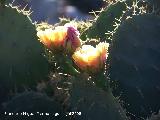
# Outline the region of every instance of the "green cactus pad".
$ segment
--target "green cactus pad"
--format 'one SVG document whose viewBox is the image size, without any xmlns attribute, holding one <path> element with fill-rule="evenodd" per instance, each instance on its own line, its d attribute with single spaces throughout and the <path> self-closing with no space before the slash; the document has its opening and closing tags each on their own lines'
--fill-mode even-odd
<svg viewBox="0 0 160 120">
<path fill-rule="evenodd" d="M 110 90 L 109 90 L 106 92 L 101 89 L 97 88 L 92 82 L 92 81 L 85 79 L 84 78 L 85 75 L 81 75 L 81 77 L 75 79 L 73 82 L 72 88 L 70 92 L 71 96 L 70 97 L 71 107 L 73 110 L 71 111 L 77 111 L 82 113 L 82 115 L 80 116 L 75 116 L 79 119 L 78 120 L 117 120 L 127 120 L 127 118 L 124 111 L 118 102 L 118 101 L 112 94 Z"/>
<path fill-rule="evenodd" d="M 110 62 L 110 67 L 109 72 L 111 80 L 118 82 L 118 88 L 114 92 L 122 97 L 120 98 L 125 101 L 128 111 L 136 115 L 137 117 L 140 116 L 146 117 L 146 116 L 151 114 L 151 112 L 156 112 L 160 107 L 159 100 L 160 102 L 160 61 L 159 63 L 160 57 L 160 17 L 155 15 L 149 14 L 142 15 L 134 16 L 122 23 L 117 31 L 114 36 L 110 48 L 110 52 L 109 56 Z M 138 118 L 135 119 L 138 120 Z"/>
<path fill-rule="evenodd" d="M 14 8 L 10 6 L 5 6 L 4 8 L 0 8 L 0 90 L 2 93 L 6 90 L 5 88 L 9 89 L 14 87 L 15 86 L 23 86 L 27 85 L 31 86 L 35 85 L 38 80 L 43 80 L 47 75 L 49 71 L 49 68 L 47 58 L 46 60 L 43 54 L 44 50 L 44 49 L 42 45 L 38 40 L 36 33 L 35 25 L 32 24 L 27 12 L 18 10 L 17 8 Z"/>
<path fill-rule="evenodd" d="M 123 11 L 125 11 L 127 7 L 125 3 L 126 2 L 119 2 L 112 4 L 108 6 L 103 10 L 102 11 L 99 15 L 97 19 L 89 29 L 82 33 L 81 38 L 85 40 L 87 38 L 92 38 L 99 39 L 99 37 L 102 41 L 106 40 L 107 36 L 105 33 L 107 33 L 109 31 L 113 31 L 115 28 L 115 26 L 112 26 L 115 24 L 116 20 L 116 19 L 120 19 L 121 15 L 122 17 Z"/>
<path fill-rule="evenodd" d="M 56 100 L 50 98 L 45 94 L 40 93 L 32 91 L 27 91 L 20 94 L 16 95 L 9 101 L 5 103 L 4 104 L 4 110 L 6 113 L 3 118 L 8 119 L 17 119 L 19 120 L 23 118 L 24 120 L 24 118 L 28 120 L 53 120 L 53 119 L 57 120 L 61 118 L 63 120 L 62 117 L 66 118 L 65 117 L 65 112 L 63 112 L 62 107 Z M 29 116 L 25 115 L 21 115 L 22 112 L 25 112 L 29 114 Z M 12 116 L 7 115 L 10 113 L 14 113 L 13 114 Z M 60 115 L 55 117 L 55 114 L 57 113 Z M 33 113 L 33 115 L 30 114 Z M 44 113 L 43 114 L 43 115 L 40 114 Z M 19 115 L 16 115 L 17 114 Z"/>
</svg>

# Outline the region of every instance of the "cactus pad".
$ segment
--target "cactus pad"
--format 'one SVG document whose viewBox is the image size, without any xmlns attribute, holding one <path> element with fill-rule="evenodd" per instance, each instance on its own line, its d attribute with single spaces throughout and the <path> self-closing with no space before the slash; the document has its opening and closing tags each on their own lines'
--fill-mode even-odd
<svg viewBox="0 0 160 120">
<path fill-rule="evenodd" d="M 115 28 L 116 27 L 112 25 L 116 24 L 114 23 L 119 21 L 116 21 L 116 19 L 120 19 L 121 15 L 122 17 L 123 11 L 125 11 L 127 7 L 125 3 L 126 2 L 120 2 L 119 0 L 119 2 L 112 4 L 108 6 L 103 10 L 99 13 L 99 15 L 97 19 L 93 24 L 93 25 L 86 30 L 81 36 L 82 39 L 86 39 L 86 37 L 89 38 L 94 38 L 99 39 L 99 38 L 103 41 L 105 41 L 107 37 L 106 33 L 110 31 L 110 32 L 114 30 Z"/>
<path fill-rule="evenodd" d="M 111 80 L 118 82 L 118 87 L 115 93 L 118 93 L 119 96 L 121 90 L 121 97 L 126 103 L 126 105 L 129 104 L 127 107 L 130 112 L 139 116 L 145 116 L 151 114 L 152 111 L 157 111 L 160 107 L 159 103 L 160 99 L 160 61 L 159 63 L 160 57 L 160 17 L 155 15 L 149 14 L 134 16 L 123 23 L 120 26 L 113 38 L 109 57 L 110 61 L 110 76 Z"/>
<path fill-rule="evenodd" d="M 113 96 L 110 90 L 109 90 L 106 92 L 101 89 L 97 88 L 90 80 L 84 79 L 84 76 L 86 75 L 82 75 L 83 77 L 76 78 L 76 80 L 74 80 L 71 91 L 70 102 L 71 100 L 71 106 L 73 110 L 74 111 L 78 111 L 82 112 L 82 116 L 78 116 L 78 119 L 83 120 L 85 119 L 90 120 L 99 120 L 97 119 L 106 120 L 104 119 L 113 120 L 127 120 L 125 113 L 122 108 L 118 102 L 119 101 L 115 98 Z"/>
<path fill-rule="evenodd" d="M 2 94 L 4 91 L 3 87 L 9 89 L 15 86 L 32 85 L 36 84 L 36 81 L 41 80 L 43 80 L 47 75 L 49 71 L 48 62 L 43 55 L 44 49 L 40 42 L 38 40 L 35 27 L 31 22 L 30 18 L 29 20 L 28 12 L 18 10 L 18 8 L 10 6 L 6 6 L 2 8 L 0 8 L 0 60 L 0 87 Z"/>
<path fill-rule="evenodd" d="M 50 98 L 45 94 L 40 93 L 32 91 L 26 91 L 22 93 L 15 96 L 9 101 L 4 104 L 4 110 L 7 114 L 3 117 L 7 119 L 15 118 L 13 119 L 27 118 L 27 120 L 41 120 L 45 119 L 49 120 L 53 120 L 53 118 L 58 119 L 62 118 L 62 113 L 64 117 L 65 112 L 62 112 L 62 106 L 55 100 Z M 29 114 L 30 116 L 25 115 L 21 115 L 22 112 L 25 112 Z M 13 115 L 11 116 L 8 115 L 8 113 L 13 113 Z M 59 116 L 55 117 L 56 112 L 57 114 L 58 112 Z M 30 114 L 33 113 L 33 115 Z M 44 113 L 43 114 L 43 115 L 40 114 Z M 48 115 L 45 114 L 47 113 Z M 20 115 L 15 115 L 18 114 Z"/>
</svg>

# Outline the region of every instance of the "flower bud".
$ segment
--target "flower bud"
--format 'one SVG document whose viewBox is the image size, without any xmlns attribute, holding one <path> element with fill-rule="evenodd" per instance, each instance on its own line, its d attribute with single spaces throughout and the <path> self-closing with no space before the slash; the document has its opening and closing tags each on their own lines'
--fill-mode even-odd
<svg viewBox="0 0 160 120">
<path fill-rule="evenodd" d="M 81 41 L 79 37 L 80 34 L 76 27 L 77 26 L 75 26 L 71 24 L 67 23 L 66 25 L 65 23 L 65 27 L 67 27 L 67 35 L 66 40 L 67 38 L 65 46 L 66 50 L 70 52 L 71 53 L 73 53 L 77 48 L 81 46 Z"/>
</svg>

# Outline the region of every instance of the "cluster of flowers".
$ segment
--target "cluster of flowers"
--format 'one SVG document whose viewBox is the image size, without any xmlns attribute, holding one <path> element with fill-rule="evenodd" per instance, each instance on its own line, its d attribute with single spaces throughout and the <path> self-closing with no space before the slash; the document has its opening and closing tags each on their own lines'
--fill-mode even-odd
<svg viewBox="0 0 160 120">
<path fill-rule="evenodd" d="M 89 72 L 89 71 L 93 72 L 98 71 L 104 67 L 105 62 L 107 58 L 107 52 L 109 45 L 108 43 L 103 43 L 105 42 L 100 43 L 95 47 L 94 47 L 90 45 L 82 45 L 82 42 L 79 37 L 80 34 L 75 25 L 68 23 L 63 26 L 59 26 L 54 28 L 54 30 L 52 29 L 46 29 L 42 31 L 42 30 L 37 32 L 37 35 L 42 43 L 49 49 L 52 51 L 63 51 L 72 54 L 72 58 L 75 64 L 83 71 Z"/>
</svg>

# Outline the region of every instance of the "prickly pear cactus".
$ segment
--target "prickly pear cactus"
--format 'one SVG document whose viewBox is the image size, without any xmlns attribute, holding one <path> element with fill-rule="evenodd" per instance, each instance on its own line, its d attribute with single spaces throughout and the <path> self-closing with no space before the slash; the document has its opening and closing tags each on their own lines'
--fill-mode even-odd
<svg viewBox="0 0 160 120">
<path fill-rule="evenodd" d="M 6 112 L 4 115 L 3 119 L 20 119 L 24 118 L 28 120 L 45 120 L 43 119 L 51 120 L 60 118 L 65 117 L 65 112 L 63 112 L 61 104 L 56 101 L 55 99 L 51 98 L 50 98 L 45 94 L 32 91 L 27 91 L 16 95 L 9 101 L 5 103 L 4 104 L 4 111 Z M 24 111 L 27 114 L 25 115 L 21 115 Z M 9 116 L 9 113 L 13 113 L 12 116 Z M 57 113 L 58 113 L 56 117 L 55 114 Z"/>
<path fill-rule="evenodd" d="M 120 21 L 116 21 L 122 16 L 123 12 L 124 11 L 125 11 L 127 7 L 125 3 L 126 2 L 120 2 L 119 0 L 119 2 L 112 4 L 111 4 L 104 9 L 104 11 L 102 8 L 102 10 L 99 14 L 96 19 L 98 19 L 93 23 L 94 24 L 85 31 L 83 33 L 81 36 L 82 40 L 88 38 L 94 38 L 99 39 L 99 38 L 103 41 L 105 41 L 107 37 L 107 35 L 106 33 L 113 31 L 116 28 L 115 23 L 119 22 Z"/>
<path fill-rule="evenodd" d="M 35 85 L 38 80 L 43 80 L 47 75 L 49 71 L 48 62 L 43 55 L 44 49 L 43 47 L 36 36 L 36 30 L 29 17 L 29 13 L 25 11 L 18 10 L 18 8 L 10 6 L 6 6 L 2 7 L 0 5 L 0 59 L 0 94 L 4 93 L 10 89 L 16 86 L 24 86 L 28 85 L 31 86 Z"/>
<path fill-rule="evenodd" d="M 110 69 L 109 71 L 111 80 L 118 82 L 118 88 L 114 92 L 119 95 L 121 99 L 125 101 L 127 110 L 137 116 L 141 116 L 145 117 L 153 112 L 157 112 L 160 107 L 159 103 L 160 99 L 160 61 L 159 63 L 160 57 L 160 17 L 155 15 L 149 14 L 145 14 L 143 15 L 133 16 L 133 17 L 123 22 L 118 29 L 115 34 L 112 42 L 109 56 L 110 62 Z"/>
<path fill-rule="evenodd" d="M 77 78 L 73 81 L 72 88 L 70 92 L 70 102 L 72 110 L 73 111 L 79 111 L 83 114 L 80 116 L 74 116 L 80 120 L 99 120 L 97 119 L 104 120 L 106 119 L 111 120 L 128 120 L 124 111 L 118 102 L 118 99 L 114 98 L 110 90 L 107 91 L 107 92 L 100 89 L 95 86 L 92 81 L 85 79 L 85 75 L 81 75 L 81 77 Z"/>
</svg>

